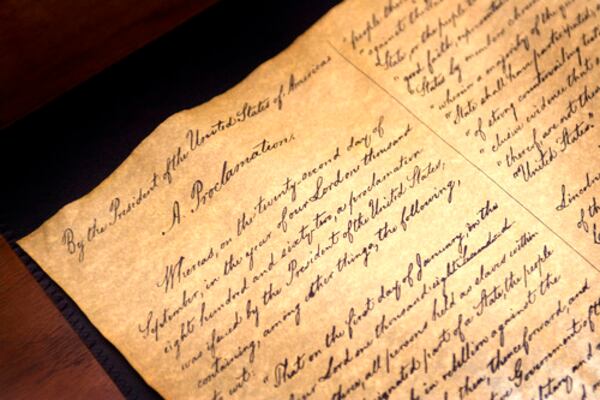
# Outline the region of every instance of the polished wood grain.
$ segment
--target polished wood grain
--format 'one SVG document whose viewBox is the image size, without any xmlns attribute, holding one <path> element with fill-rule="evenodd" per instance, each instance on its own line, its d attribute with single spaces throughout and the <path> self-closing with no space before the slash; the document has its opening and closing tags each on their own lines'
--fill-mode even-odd
<svg viewBox="0 0 600 400">
<path fill-rule="evenodd" d="M 92 76 L 205 9 L 217 0 L 87 0 L 83 1 L 53 0 L 0 0 L 0 127 L 6 126 Z"/>
<path fill-rule="evenodd" d="M 53 304 L 5 240 L 0 235 L 0 399 L 82 399 L 97 400 L 123 399 L 123 396 L 90 352 Z"/>
</svg>

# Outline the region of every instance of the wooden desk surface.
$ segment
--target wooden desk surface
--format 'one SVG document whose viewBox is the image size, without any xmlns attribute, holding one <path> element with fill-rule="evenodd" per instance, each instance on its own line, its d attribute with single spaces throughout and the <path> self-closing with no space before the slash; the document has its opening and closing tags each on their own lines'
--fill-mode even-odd
<svg viewBox="0 0 600 400">
<path fill-rule="evenodd" d="M 3 237 L 0 236 L 0 399 L 15 399 L 124 399 L 121 393 L 77 335 L 63 317 Z"/>
</svg>

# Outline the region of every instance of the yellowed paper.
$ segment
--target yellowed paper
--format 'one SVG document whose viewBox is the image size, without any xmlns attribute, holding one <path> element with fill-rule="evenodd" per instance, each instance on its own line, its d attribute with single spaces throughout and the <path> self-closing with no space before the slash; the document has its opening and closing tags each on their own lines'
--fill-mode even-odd
<svg viewBox="0 0 600 400">
<path fill-rule="evenodd" d="M 161 395 L 170 399 L 426 399 L 579 399 L 600 397 L 600 206 L 600 137 L 597 126 L 599 3 L 591 1 L 384 1 L 350 0 L 334 9 L 283 53 L 262 66 L 232 90 L 199 107 L 176 114 L 159 126 L 106 181 L 85 197 L 69 205 L 19 243 L 77 303 L 95 325 Z"/>
</svg>

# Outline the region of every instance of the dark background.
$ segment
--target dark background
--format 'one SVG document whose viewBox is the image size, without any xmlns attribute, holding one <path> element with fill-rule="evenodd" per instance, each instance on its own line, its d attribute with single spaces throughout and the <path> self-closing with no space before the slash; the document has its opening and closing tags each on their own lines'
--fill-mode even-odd
<svg viewBox="0 0 600 400">
<path fill-rule="evenodd" d="M 3 170 L 0 201 L 0 232 L 85 345 L 127 398 L 160 398 L 143 381 L 113 346 L 104 339 L 69 297 L 16 245 L 15 240 L 31 232 L 63 206 L 87 193 L 107 177 L 158 124 L 175 112 L 196 106 L 227 90 L 239 82 L 260 64 L 279 53 L 339 1 L 331 0 L 298 0 L 278 1 L 222 0 L 205 11 L 135 52 L 36 111 L 19 120 L 0 132 L 0 166 Z M 23 83 L 23 91 L 34 91 L 35 87 Z M 10 76 L 0 75 L 2 82 L 10 81 Z M 9 104 L 11 99 L 4 98 L 0 104 Z M 0 0 L 0 22 L 4 16 Z M 102 29 L 91 25 L 88 29 Z"/>
<path fill-rule="evenodd" d="M 293 0 L 281 1 L 222 0 L 212 7 L 114 65 L 42 108 L 0 132 L 0 166 L 3 172 L 0 221 L 13 236 L 21 237 L 31 232 L 63 206 L 87 193 L 108 176 L 157 125 L 175 112 L 198 105 L 227 90 L 239 82 L 260 64 L 279 53 L 340 0 Z"/>
</svg>

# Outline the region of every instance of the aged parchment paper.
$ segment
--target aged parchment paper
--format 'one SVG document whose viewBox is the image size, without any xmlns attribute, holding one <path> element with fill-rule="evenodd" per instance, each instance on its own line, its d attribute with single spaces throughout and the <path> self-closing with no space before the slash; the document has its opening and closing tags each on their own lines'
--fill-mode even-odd
<svg viewBox="0 0 600 400">
<path fill-rule="evenodd" d="M 431 0 L 350 0 L 335 8 L 284 52 L 260 67 L 238 86 L 205 104 L 172 116 L 158 127 L 111 176 L 88 195 L 67 206 L 19 243 L 65 290 L 156 391 L 171 399 L 317 399 L 374 398 L 493 399 L 600 398 L 600 216 L 600 138 L 598 124 L 600 5 L 597 1 Z"/>
</svg>

